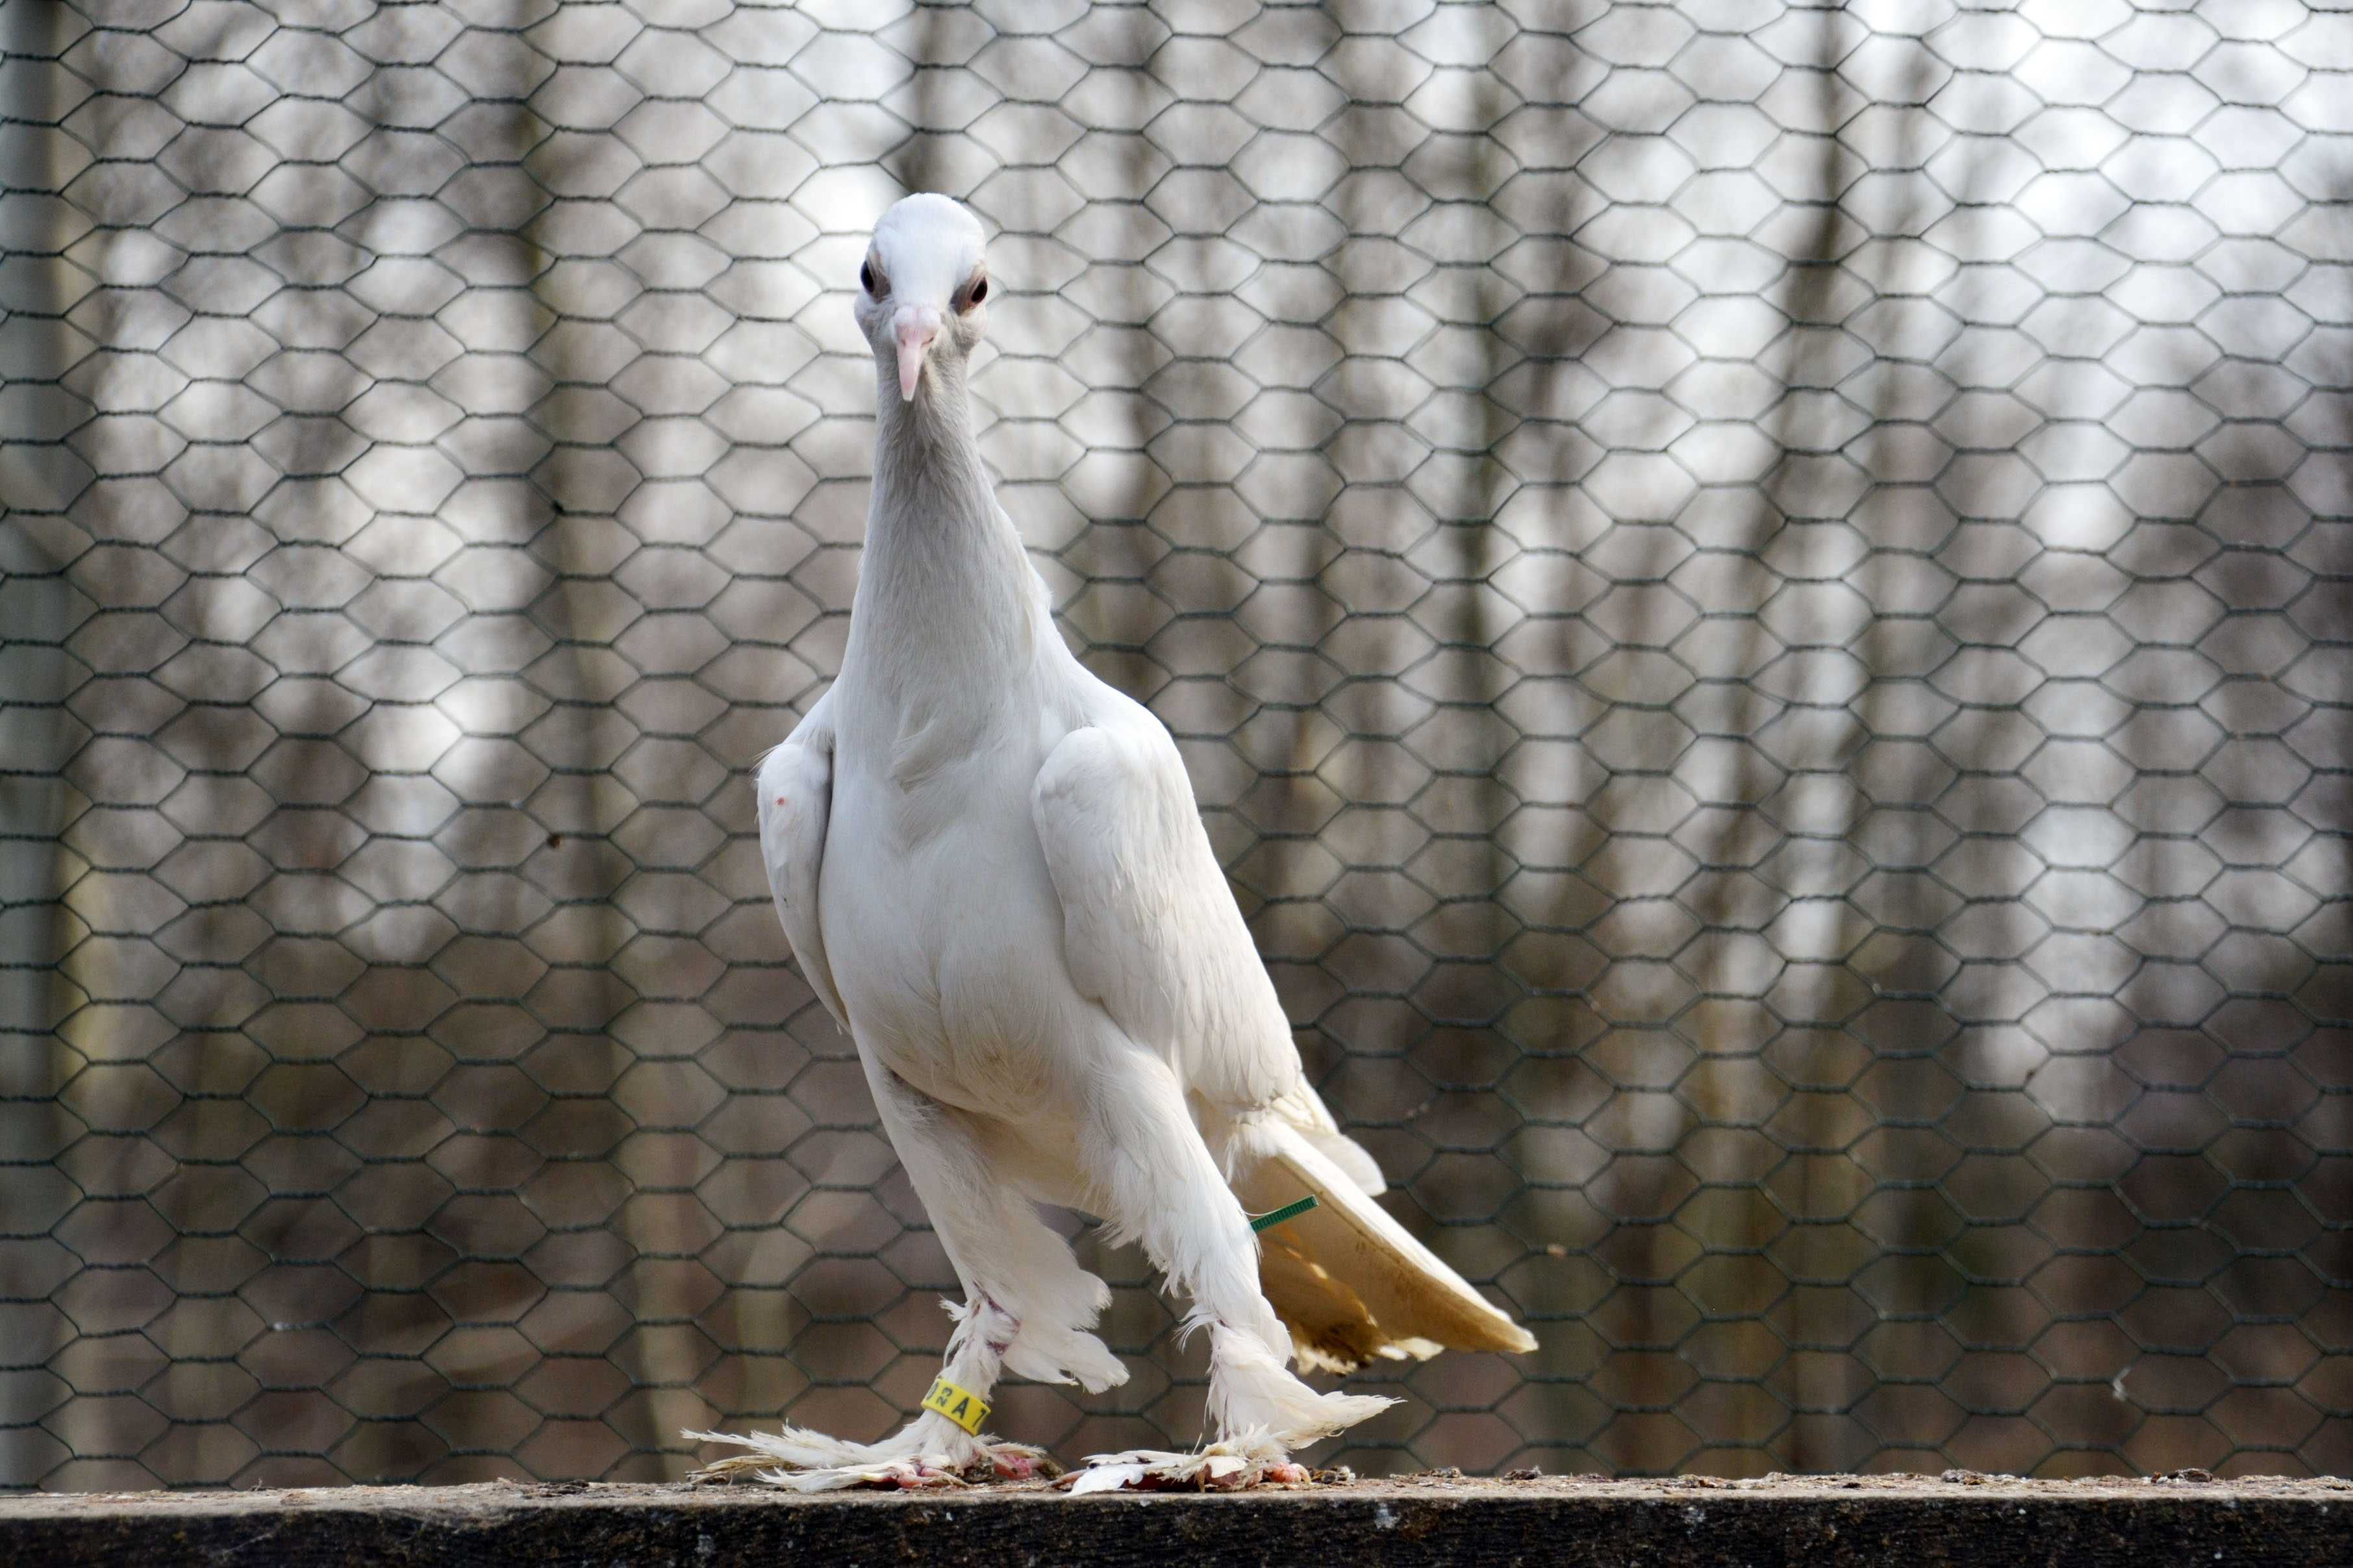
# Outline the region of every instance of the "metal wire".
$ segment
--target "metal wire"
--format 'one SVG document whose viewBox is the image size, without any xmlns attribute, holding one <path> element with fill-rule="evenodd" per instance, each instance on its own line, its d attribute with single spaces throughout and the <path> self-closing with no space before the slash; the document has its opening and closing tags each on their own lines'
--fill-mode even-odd
<svg viewBox="0 0 2353 1568">
<path fill-rule="evenodd" d="M 1079 647 L 1171 724 L 1319 1085 L 1397 1182 L 1399 1216 L 1537 1329 L 1543 1350 L 1364 1379 L 1408 1396 L 1335 1456 L 1361 1469 L 2353 1469 L 2353 921 L 2348 912 L 2348 17 L 2282 0 L 1603 4 L 871 4 L 5 0 L 0 175 L 0 1483 L 56 1488 L 680 1474 L 682 1428 L 793 1421 L 878 1436 L 923 1395 L 955 1281 L 874 1123 L 852 1056 L 787 964 L 758 870 L 744 769 L 818 693 L 839 657 L 862 518 L 874 383 L 846 309 L 865 225 L 902 188 L 956 193 L 997 229 L 985 445 Z M 1103 1397 L 1009 1386 L 998 1425 L 1071 1455 L 1194 1433 L 1202 1390 L 1140 1258 L 1081 1239 L 1134 1380 Z"/>
</svg>

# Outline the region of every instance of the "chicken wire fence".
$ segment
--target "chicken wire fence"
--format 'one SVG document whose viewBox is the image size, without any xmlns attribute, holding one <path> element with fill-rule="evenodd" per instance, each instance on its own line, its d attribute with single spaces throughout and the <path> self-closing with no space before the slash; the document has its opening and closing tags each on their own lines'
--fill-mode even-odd
<svg viewBox="0 0 2353 1568">
<path fill-rule="evenodd" d="M 1076 645 L 1168 721 L 1323 1093 L 1397 1182 L 1393 1211 L 1542 1339 L 1526 1358 L 1452 1356 L 1356 1380 L 1406 1399 L 1335 1450 L 1358 1469 L 2353 1471 L 2353 921 L 2348 910 L 2353 515 L 2353 17 L 2282 0 L 1602 4 L 1602 0 L 748 5 L 731 0 L 5 0 L 0 6 L 0 1482 L 53 1487 L 681 1474 L 681 1428 L 799 1422 L 873 1437 L 915 1405 L 944 1341 L 951 1273 L 879 1133 L 853 1056 L 791 967 L 761 879 L 745 773 L 837 667 L 858 562 L 875 381 L 848 308 L 867 225 L 904 189 L 961 195 L 996 232 L 982 438 Z M 1071 1221 L 1134 1379 L 1103 1396 L 1009 1386 L 997 1425 L 1070 1456 L 1195 1433 L 1201 1382 L 1144 1264 Z"/>
</svg>

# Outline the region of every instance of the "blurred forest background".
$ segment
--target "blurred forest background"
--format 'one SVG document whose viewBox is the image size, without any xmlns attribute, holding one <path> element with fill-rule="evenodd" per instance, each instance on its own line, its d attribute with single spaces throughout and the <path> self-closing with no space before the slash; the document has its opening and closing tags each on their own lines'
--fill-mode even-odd
<svg viewBox="0 0 2353 1568">
<path fill-rule="evenodd" d="M 995 231 L 985 444 L 1076 646 L 1170 723 L 1323 1092 L 1397 1181 L 1396 1213 L 1538 1331 L 1542 1351 L 1362 1377 L 1406 1402 L 1324 1455 L 1365 1469 L 2353 1471 L 2353 16 L 2284 0 L 1331 4 L 660 0 L 0 0 L 0 1483 L 56 1487 L 681 1474 L 681 1428 L 793 1421 L 879 1436 L 926 1386 L 954 1281 L 875 1125 L 852 1055 L 790 967 L 760 876 L 744 770 L 821 691 L 842 647 L 865 507 L 874 377 L 849 317 L 867 226 L 902 191 L 954 193 Z M 1202 1391 L 1140 1258 L 1082 1239 L 1134 1380 L 1103 1397 L 1011 1385 L 997 1425 L 1065 1457 L 1196 1431 Z"/>
</svg>

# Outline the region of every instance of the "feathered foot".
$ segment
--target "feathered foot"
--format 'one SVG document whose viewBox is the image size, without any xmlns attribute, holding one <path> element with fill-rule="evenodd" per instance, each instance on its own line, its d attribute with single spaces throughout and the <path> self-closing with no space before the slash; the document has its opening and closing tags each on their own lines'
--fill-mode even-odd
<svg viewBox="0 0 2353 1568">
<path fill-rule="evenodd" d="M 1272 1342 L 1220 1322 L 1211 1328 L 1211 1372 L 1208 1403 L 1213 1429 L 1247 1437 L 1260 1437 L 1285 1447 L 1303 1447 L 1338 1434 L 1381 1413 L 1398 1401 L 1387 1396 L 1317 1392 L 1293 1374 L 1272 1344 L 1288 1344 L 1288 1335 Z"/>
<path fill-rule="evenodd" d="M 1304 1486 L 1312 1483 L 1306 1468 L 1290 1459 L 1284 1447 L 1263 1430 L 1255 1430 L 1185 1453 L 1144 1449 L 1090 1456 L 1084 1468 L 1063 1478 L 1058 1485 L 1072 1496 L 1111 1490 L 1232 1490 L 1266 1486 Z"/>
<path fill-rule="evenodd" d="M 688 1439 L 736 1445 L 751 1451 L 723 1457 L 690 1474 L 690 1481 L 712 1482 L 750 1479 L 810 1493 L 864 1487 L 902 1490 L 1058 1478 L 1062 1470 L 1039 1447 L 982 1436 L 971 1438 L 952 1428 L 944 1439 L 934 1429 L 946 1424 L 921 1419 L 880 1444 L 858 1444 L 789 1426 L 777 1434 L 740 1435 L 690 1431 L 683 1434 Z"/>
</svg>

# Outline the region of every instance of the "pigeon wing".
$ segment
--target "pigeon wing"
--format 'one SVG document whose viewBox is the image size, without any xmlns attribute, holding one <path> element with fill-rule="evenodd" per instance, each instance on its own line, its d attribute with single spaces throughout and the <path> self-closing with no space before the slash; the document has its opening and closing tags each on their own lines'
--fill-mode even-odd
<svg viewBox="0 0 2353 1568">
<path fill-rule="evenodd" d="M 790 737 L 765 755 L 757 771 L 757 816 L 763 858 L 778 917 L 807 983 L 842 1030 L 849 1029 L 846 1011 L 827 960 L 819 917 L 818 887 L 829 817 L 832 778 L 832 739 L 828 700 L 822 700 Z"/>
<path fill-rule="evenodd" d="M 1299 1080 L 1301 1068 L 1288 1023 L 1199 821 L 1188 779 L 1171 737 L 1148 713 L 1120 698 L 1133 714 L 1105 702 L 1095 725 L 1073 731 L 1052 748 L 1032 793 L 1034 819 L 1064 921 L 1064 958 L 1073 983 L 1133 1039 L 1166 1058 L 1191 1092 L 1222 1107 L 1268 1105 Z"/>
</svg>

